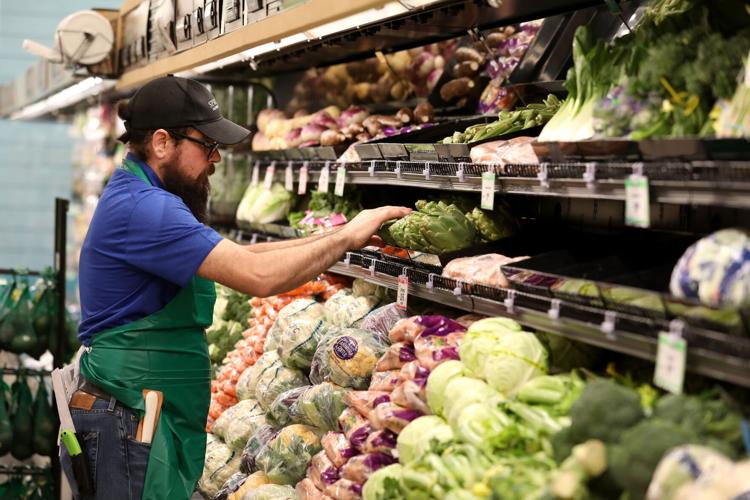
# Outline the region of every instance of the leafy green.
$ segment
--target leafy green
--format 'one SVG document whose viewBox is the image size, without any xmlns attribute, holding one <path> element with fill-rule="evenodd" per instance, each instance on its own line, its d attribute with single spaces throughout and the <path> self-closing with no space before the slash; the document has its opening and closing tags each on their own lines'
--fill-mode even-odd
<svg viewBox="0 0 750 500">
<path fill-rule="evenodd" d="M 448 383 L 455 378 L 466 375 L 468 371 L 462 362 L 455 360 L 449 360 L 441 364 L 430 373 L 426 388 L 426 399 L 429 406 L 433 413 L 443 416 L 445 390 Z"/>
<path fill-rule="evenodd" d="M 437 416 L 422 416 L 409 423 L 399 434 L 397 440 L 397 447 L 400 463 L 407 464 L 429 452 L 431 448 L 453 442 L 455 437 L 452 429 L 443 419 Z"/>
</svg>

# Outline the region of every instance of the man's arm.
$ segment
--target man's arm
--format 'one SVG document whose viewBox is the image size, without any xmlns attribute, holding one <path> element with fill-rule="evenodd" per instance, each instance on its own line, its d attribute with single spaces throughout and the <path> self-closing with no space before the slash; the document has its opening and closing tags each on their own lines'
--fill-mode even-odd
<svg viewBox="0 0 750 500">
<path fill-rule="evenodd" d="M 315 235 L 307 237 L 281 241 L 257 243 L 250 245 L 243 245 L 243 248 L 248 251 L 256 253 L 261 253 L 306 245 L 316 240 L 330 236 L 334 233 L 339 231 L 340 229 L 335 230 L 324 234 Z"/>
<path fill-rule="evenodd" d="M 218 282 L 228 287 L 253 296 L 264 297 L 288 291 L 312 279 L 332 266 L 348 249 L 364 247 L 383 222 L 390 219 L 402 217 L 411 212 L 408 208 L 388 206 L 362 212 L 340 230 L 301 245 L 256 253 L 225 239 L 218 243 L 204 260 L 197 272 L 199 276 Z"/>
</svg>

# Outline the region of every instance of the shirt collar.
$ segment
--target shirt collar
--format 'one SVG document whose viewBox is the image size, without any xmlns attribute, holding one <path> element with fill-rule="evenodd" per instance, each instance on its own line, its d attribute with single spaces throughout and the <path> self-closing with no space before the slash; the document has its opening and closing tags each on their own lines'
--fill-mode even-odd
<svg viewBox="0 0 750 500">
<path fill-rule="evenodd" d="M 144 172 L 151 182 L 153 186 L 158 187 L 164 190 L 164 185 L 158 176 L 148 164 L 133 154 L 128 152 L 127 159 L 136 163 L 141 167 Z"/>
</svg>

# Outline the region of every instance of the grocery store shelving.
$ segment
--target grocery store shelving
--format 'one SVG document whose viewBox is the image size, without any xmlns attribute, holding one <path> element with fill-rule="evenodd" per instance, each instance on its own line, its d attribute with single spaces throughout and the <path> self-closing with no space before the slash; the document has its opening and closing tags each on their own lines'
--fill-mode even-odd
<svg viewBox="0 0 750 500">
<path fill-rule="evenodd" d="M 482 165 L 463 163 L 396 161 L 345 163 L 347 185 L 379 185 L 481 193 L 481 172 L 491 169 L 503 169 L 504 173 L 496 175 L 495 192 L 538 196 L 625 201 L 625 180 L 638 166 L 637 162 L 612 164 L 599 162 L 558 164 L 546 163 L 531 165 Z M 750 208 L 750 162 L 675 162 L 667 163 L 640 164 L 649 180 L 652 201 L 657 203 L 701 205 L 745 209 Z M 326 166 L 326 162 L 307 162 L 309 172 L 308 181 L 316 188 L 320 170 Z M 291 164 L 296 176 L 304 161 L 276 161 L 276 176 L 283 175 L 283 168 Z M 331 174 L 329 178 L 330 183 L 335 182 L 335 169 L 342 164 L 330 161 L 328 165 Z M 265 169 L 272 162 L 258 162 L 259 169 Z"/>
</svg>

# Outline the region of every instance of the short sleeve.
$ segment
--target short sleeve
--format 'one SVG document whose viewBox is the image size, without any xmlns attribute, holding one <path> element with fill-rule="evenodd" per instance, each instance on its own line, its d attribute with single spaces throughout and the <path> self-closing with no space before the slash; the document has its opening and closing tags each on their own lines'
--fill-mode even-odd
<svg viewBox="0 0 750 500">
<path fill-rule="evenodd" d="M 138 201 L 131 215 L 125 240 L 125 260 L 131 265 L 182 287 L 187 285 L 206 257 L 222 238 L 217 232 L 198 221 L 181 199 L 169 193 L 154 189 Z"/>
</svg>

